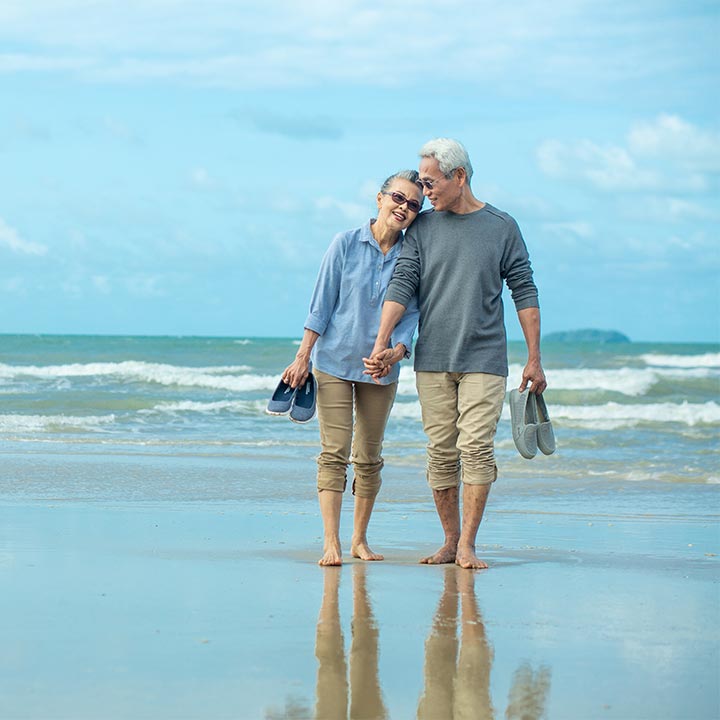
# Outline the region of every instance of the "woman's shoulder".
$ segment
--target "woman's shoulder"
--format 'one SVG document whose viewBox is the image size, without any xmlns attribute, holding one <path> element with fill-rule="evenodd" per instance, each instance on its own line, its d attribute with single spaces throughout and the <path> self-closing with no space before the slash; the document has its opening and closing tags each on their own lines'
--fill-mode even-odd
<svg viewBox="0 0 720 720">
<path fill-rule="evenodd" d="M 362 241 L 366 241 L 371 237 L 370 224 L 370 219 L 364 225 L 339 232 L 334 237 L 329 247 L 335 247 L 339 249 L 346 250 L 350 247 Z"/>
</svg>

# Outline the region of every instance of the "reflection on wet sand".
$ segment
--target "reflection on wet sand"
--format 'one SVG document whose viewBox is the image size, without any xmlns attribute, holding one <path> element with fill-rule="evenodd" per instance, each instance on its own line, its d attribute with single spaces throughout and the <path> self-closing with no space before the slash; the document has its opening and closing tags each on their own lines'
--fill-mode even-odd
<svg viewBox="0 0 720 720">
<path fill-rule="evenodd" d="M 490 683 L 493 655 L 475 593 L 475 574 L 449 565 L 444 571 L 444 586 L 425 645 L 424 672 L 424 688 L 416 711 L 418 720 L 494 720 L 496 716 L 491 699 Z M 379 634 L 366 586 L 366 564 L 353 564 L 353 599 L 352 638 L 348 663 L 344 648 L 344 637 L 340 620 L 339 589 L 342 568 L 325 567 L 323 597 L 317 626 L 315 652 L 318 663 L 315 720 L 365 719 L 382 720 L 388 717 L 378 674 Z M 545 708 L 550 686 L 550 671 L 543 666 L 535 673 L 528 664 L 522 664 L 514 674 L 505 715 L 508 720 L 539 720 L 545 716 Z"/>
<path fill-rule="evenodd" d="M 383 700 L 378 675 L 378 629 L 372 611 L 366 585 L 366 565 L 357 563 L 353 568 L 353 600 L 352 637 L 349 666 L 349 684 L 344 649 L 344 637 L 341 629 L 338 597 L 341 568 L 324 568 L 324 593 L 318 621 L 316 637 L 316 655 L 318 662 L 316 716 L 317 720 L 335 720 L 348 717 L 348 697 L 349 693 L 350 716 L 353 720 L 362 718 L 382 720 L 388 716 Z"/>
<path fill-rule="evenodd" d="M 417 719 L 422 720 L 453 719 L 494 720 L 495 716 L 490 693 L 490 677 L 493 659 L 493 650 L 487 638 L 484 623 L 475 594 L 475 574 L 449 565 L 445 570 L 443 591 L 435 614 L 431 631 L 425 645 L 424 691 L 418 704 Z M 550 684 L 550 671 L 542 666 L 535 675 L 529 665 L 524 664 L 516 671 L 510 691 L 505 717 L 509 720 L 538 720 L 545 716 L 545 706 Z M 458 640 L 458 611 L 460 611 L 460 639 Z"/>
<path fill-rule="evenodd" d="M 425 681 L 424 692 L 419 703 L 417 717 L 421 720 L 435 720 L 439 718 L 472 718 L 484 720 L 494 717 L 489 688 L 493 651 L 487 640 L 484 626 L 474 593 L 474 573 L 460 570 L 453 566 L 445 569 L 444 588 L 425 647 Z M 461 609 L 461 630 L 459 644 L 457 634 L 459 604 Z"/>
</svg>

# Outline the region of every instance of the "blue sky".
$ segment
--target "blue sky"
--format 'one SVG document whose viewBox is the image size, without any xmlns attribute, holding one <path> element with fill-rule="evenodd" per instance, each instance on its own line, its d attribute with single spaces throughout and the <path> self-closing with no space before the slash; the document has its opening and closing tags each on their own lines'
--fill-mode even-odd
<svg viewBox="0 0 720 720">
<path fill-rule="evenodd" d="M 517 217 L 528 245 L 540 290 L 544 332 L 585 327 L 615 328 L 636 340 L 717 341 L 720 273 L 718 179 L 720 168 L 719 57 L 720 5 L 717 1 L 609 0 L 395 2 L 188 0 L 2 0 L 0 10 L 0 332 L 300 336 L 319 261 L 335 232 L 361 224 L 373 213 L 376 187 L 393 170 L 417 166 L 417 149 L 432 136 L 453 136 L 464 142 L 474 163 L 474 194 Z M 506 314 L 510 337 L 522 337 L 510 304 Z"/>
</svg>

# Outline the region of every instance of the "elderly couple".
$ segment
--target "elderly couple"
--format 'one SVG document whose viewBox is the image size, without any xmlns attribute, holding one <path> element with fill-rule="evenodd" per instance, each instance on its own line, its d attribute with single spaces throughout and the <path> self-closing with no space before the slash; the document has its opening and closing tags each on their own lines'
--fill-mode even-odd
<svg viewBox="0 0 720 720">
<path fill-rule="evenodd" d="M 465 147 L 455 140 L 438 138 L 421 147 L 419 172 L 408 170 L 390 176 L 377 193 L 377 218 L 335 237 L 322 261 L 301 343 L 294 362 L 285 369 L 282 380 L 294 388 L 306 381 L 311 359 L 317 381 L 317 405 L 321 442 L 317 482 L 324 533 L 324 552 L 319 565 L 341 565 L 342 555 L 339 533 L 341 503 L 350 460 L 354 467 L 353 491 L 355 502 L 351 555 L 364 560 L 383 560 L 368 546 L 367 529 L 381 481 L 383 436 L 397 389 L 400 359 L 409 357 L 415 326 L 419 325 L 414 364 L 424 430 L 427 436 L 427 477 L 445 536 L 443 545 L 421 563 L 454 563 L 464 568 L 487 568 L 475 554 L 475 540 L 492 483 L 498 475 L 494 457 L 494 438 L 504 399 L 508 372 L 502 296 L 503 280 L 510 289 L 527 345 L 528 358 L 519 387 L 539 394 L 547 387 L 540 359 L 540 318 L 537 292 L 525 244 L 514 218 L 475 197 L 470 186 L 473 170 Z M 424 196 L 428 197 L 434 210 L 420 214 Z M 459 486 L 463 484 L 461 520 Z"/>
</svg>

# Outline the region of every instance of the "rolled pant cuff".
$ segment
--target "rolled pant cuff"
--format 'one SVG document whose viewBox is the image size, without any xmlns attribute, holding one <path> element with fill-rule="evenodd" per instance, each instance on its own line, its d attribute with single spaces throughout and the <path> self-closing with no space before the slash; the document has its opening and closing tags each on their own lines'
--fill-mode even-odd
<svg viewBox="0 0 720 720">
<path fill-rule="evenodd" d="M 346 476 L 339 476 L 335 474 L 325 473 L 319 473 L 317 477 L 317 487 L 318 491 L 325 490 L 329 490 L 337 492 L 344 492 L 346 487 L 347 481 Z"/>
<path fill-rule="evenodd" d="M 470 471 L 463 469 L 462 478 L 462 483 L 469 485 L 488 485 L 494 483 L 498 476 L 497 466 L 481 471 L 476 470 Z"/>
<path fill-rule="evenodd" d="M 458 487 L 460 483 L 460 477 L 459 473 L 449 475 L 427 474 L 427 481 L 432 490 L 445 490 Z"/>
</svg>

